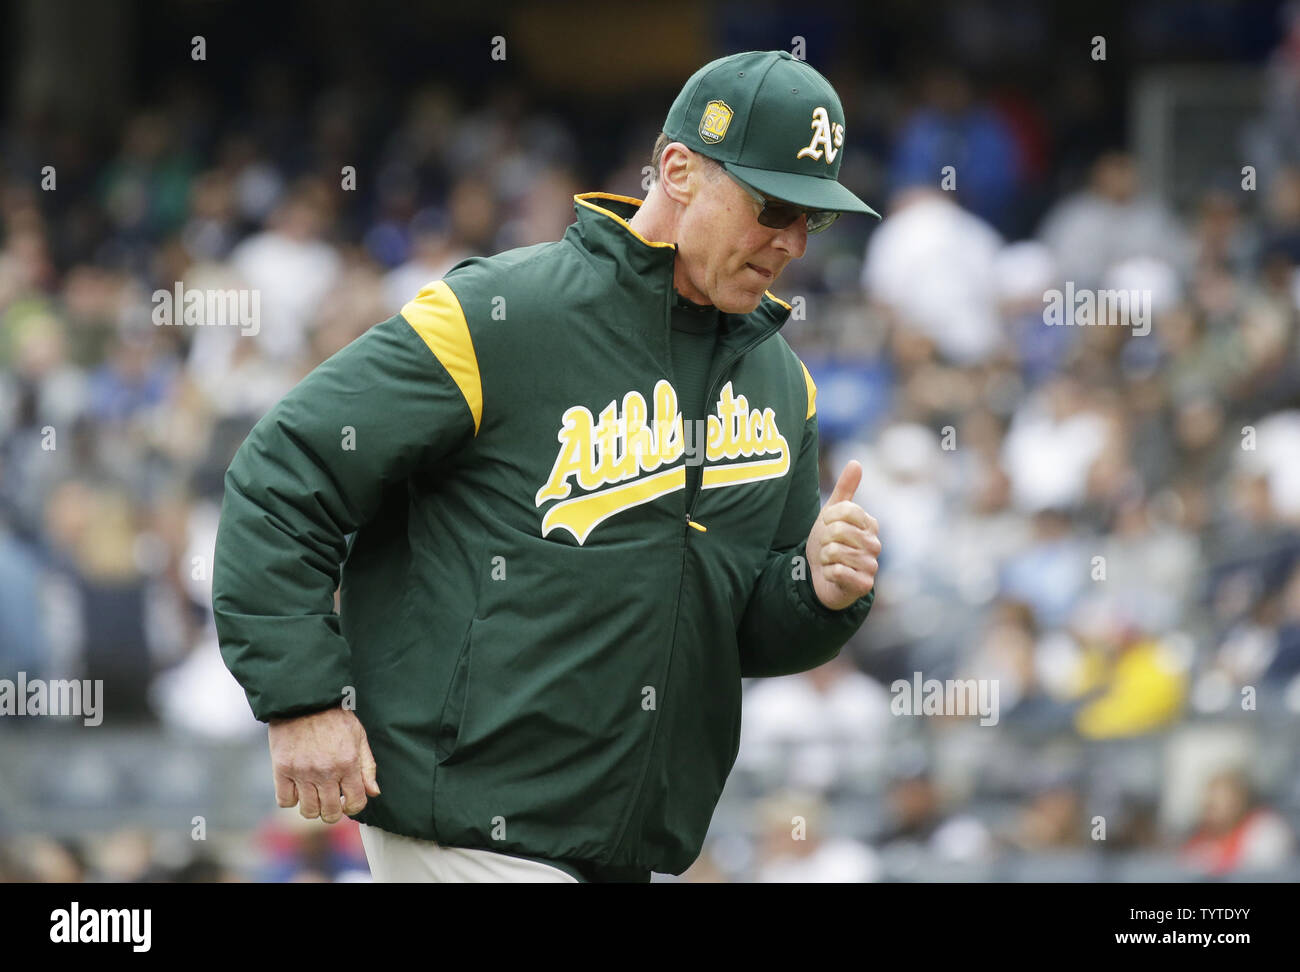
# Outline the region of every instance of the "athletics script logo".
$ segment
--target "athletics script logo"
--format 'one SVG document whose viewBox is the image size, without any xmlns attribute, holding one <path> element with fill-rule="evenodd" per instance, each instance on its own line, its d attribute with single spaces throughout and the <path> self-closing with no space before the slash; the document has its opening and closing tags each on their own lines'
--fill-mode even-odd
<svg viewBox="0 0 1300 972">
<path fill-rule="evenodd" d="M 598 524 L 621 512 L 686 487 L 685 466 L 711 462 L 702 469 L 700 489 L 740 485 L 784 476 L 790 468 L 789 448 L 771 408 L 752 408 L 744 395 L 736 395 L 730 381 L 721 388 L 715 414 L 707 416 L 707 428 L 696 432 L 684 424 L 674 387 L 662 378 L 653 389 L 654 419 L 650 422 L 645 398 L 635 390 L 606 405 L 597 419 L 585 406 L 572 406 L 563 413 L 558 439 L 560 447 L 550 475 L 534 498 L 538 507 L 551 500 L 561 500 L 547 511 L 542 522 L 542 537 L 559 528 L 567 529 L 581 546 Z M 571 499 L 572 482 L 587 492 Z M 688 462 L 657 472 L 685 455 Z M 740 457 L 756 457 L 750 462 L 733 462 Z"/>
</svg>

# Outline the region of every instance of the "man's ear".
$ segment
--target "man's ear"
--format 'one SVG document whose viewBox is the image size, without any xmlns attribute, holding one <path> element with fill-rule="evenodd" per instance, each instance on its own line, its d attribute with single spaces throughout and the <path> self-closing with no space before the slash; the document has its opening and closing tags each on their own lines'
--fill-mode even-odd
<svg viewBox="0 0 1300 972">
<path fill-rule="evenodd" d="M 673 142 L 664 148 L 660 162 L 659 182 L 664 192 L 672 201 L 684 205 L 689 203 L 694 193 L 695 188 L 690 177 L 692 170 L 699 170 L 699 160 L 692 157 L 690 150 L 680 142 Z"/>
</svg>

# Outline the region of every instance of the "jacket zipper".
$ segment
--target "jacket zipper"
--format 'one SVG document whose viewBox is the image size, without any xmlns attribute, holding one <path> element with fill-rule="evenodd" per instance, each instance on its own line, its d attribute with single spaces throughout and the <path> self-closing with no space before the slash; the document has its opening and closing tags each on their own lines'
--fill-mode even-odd
<svg viewBox="0 0 1300 972">
<path fill-rule="evenodd" d="M 676 644 L 676 638 L 680 613 L 679 608 L 684 585 L 685 563 L 691 527 L 701 532 L 706 532 L 708 528 L 691 518 L 703 489 L 701 470 L 701 482 L 690 502 L 683 529 L 678 587 L 676 592 L 672 611 L 673 627 L 669 643 L 669 656 L 664 675 L 664 689 L 668 685 Z M 631 803 L 629 812 L 614 842 L 612 854 L 617 855 L 633 819 L 637 816 L 659 729 L 664 717 L 664 710 L 661 709 L 652 729 L 642 770 Z M 720 388 L 722 381 L 731 368 L 747 353 L 777 331 L 779 327 L 762 333 L 733 353 L 718 373 L 705 398 L 706 406 Z M 671 283 L 667 311 L 669 329 L 671 326 Z M 671 350 L 667 367 L 671 370 Z"/>
<path fill-rule="evenodd" d="M 651 759 L 661 719 L 656 718 L 652 727 L 642 768 L 624 820 L 614 840 L 610 857 L 616 857 L 633 820 L 637 817 L 640 799 L 651 763 Z M 664 318 L 664 334 L 666 358 L 663 363 L 665 371 L 674 387 L 676 377 L 672 369 L 671 338 L 671 322 L 675 288 L 673 278 L 676 256 L 676 248 L 674 245 L 674 259 L 668 264 L 667 285 L 663 310 Z M 684 527 L 679 566 L 679 580 L 672 611 L 673 625 L 669 643 L 669 657 L 664 673 L 664 687 L 666 688 L 671 666 L 678 622 L 678 613 L 683 585 L 686 553 L 686 535 L 690 531 Z M 686 521 L 690 522 L 689 512 Z"/>
</svg>

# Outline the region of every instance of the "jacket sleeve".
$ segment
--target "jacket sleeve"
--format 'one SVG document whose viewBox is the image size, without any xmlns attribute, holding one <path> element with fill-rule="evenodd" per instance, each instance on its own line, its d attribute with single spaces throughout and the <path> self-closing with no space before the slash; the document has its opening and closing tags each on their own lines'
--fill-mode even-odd
<svg viewBox="0 0 1300 972">
<path fill-rule="evenodd" d="M 787 501 L 768 561 L 759 574 L 738 630 L 742 677 L 764 677 L 785 675 L 813 669 L 834 657 L 867 617 L 874 599 L 875 589 L 843 610 L 830 610 L 820 602 L 813 587 L 806 552 L 806 539 L 822 507 L 819 486 L 819 447 L 815 406 L 815 387 L 805 371 L 809 394 L 809 407 L 801 445 Z"/>
<path fill-rule="evenodd" d="M 351 679 L 349 651 L 334 610 L 334 598 L 347 548 L 346 538 L 377 513 L 386 490 L 422 466 L 438 462 L 474 438 L 481 413 L 481 389 L 470 333 L 455 297 L 442 281 L 425 288 L 400 314 L 375 326 L 313 370 L 255 425 L 227 470 L 213 566 L 213 607 L 223 661 L 243 687 L 255 717 L 262 721 L 326 709 L 338 703 Z"/>
</svg>

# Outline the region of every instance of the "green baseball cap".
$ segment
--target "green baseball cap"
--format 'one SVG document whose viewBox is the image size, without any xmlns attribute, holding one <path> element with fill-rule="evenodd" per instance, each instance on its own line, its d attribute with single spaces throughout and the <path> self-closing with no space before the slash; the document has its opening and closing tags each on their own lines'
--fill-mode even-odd
<svg viewBox="0 0 1300 972">
<path fill-rule="evenodd" d="M 844 113 L 840 100 L 826 77 L 785 50 L 745 52 L 714 60 L 692 74 L 670 108 L 662 130 L 669 138 L 718 161 L 739 179 L 765 194 L 806 209 L 879 214 L 837 181 L 844 148 Z"/>
</svg>

